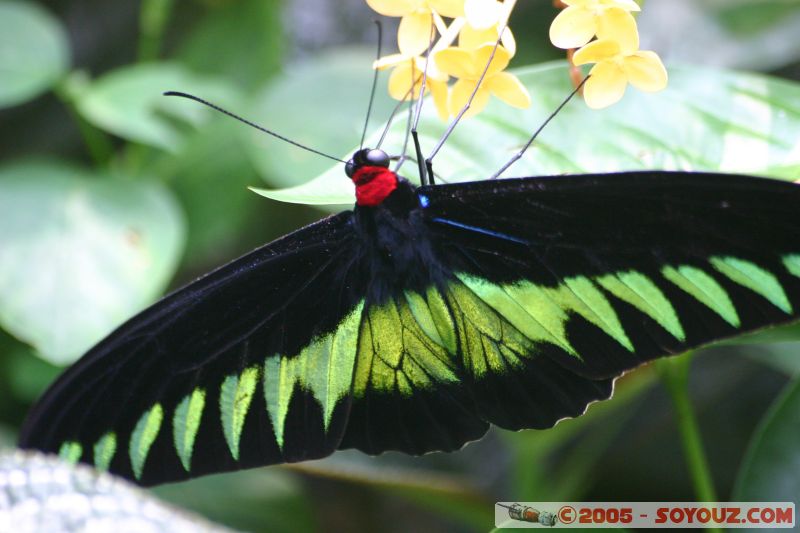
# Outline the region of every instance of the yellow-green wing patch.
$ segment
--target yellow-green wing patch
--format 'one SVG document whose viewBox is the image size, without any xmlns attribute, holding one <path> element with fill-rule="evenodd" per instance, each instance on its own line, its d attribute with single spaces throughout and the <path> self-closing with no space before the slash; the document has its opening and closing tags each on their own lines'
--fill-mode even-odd
<svg viewBox="0 0 800 533">
<path fill-rule="evenodd" d="M 662 275 L 668 280 L 709 308 L 734 327 L 740 327 L 741 321 L 727 291 L 709 275 L 701 269 L 686 265 L 676 267 L 669 266 L 662 268 Z"/>
<path fill-rule="evenodd" d="M 728 256 L 722 257 L 713 257 L 709 260 L 715 269 L 736 283 L 752 290 L 761 295 L 781 310 L 788 314 L 792 314 L 792 306 L 782 286 L 776 276 L 752 262 Z"/>
<path fill-rule="evenodd" d="M 144 413 L 136 424 L 130 439 L 129 448 L 129 453 L 132 469 L 137 479 L 141 478 L 144 467 L 150 448 L 155 441 L 160 430 L 163 419 L 163 407 L 157 402 L 154 406 Z"/>
</svg>

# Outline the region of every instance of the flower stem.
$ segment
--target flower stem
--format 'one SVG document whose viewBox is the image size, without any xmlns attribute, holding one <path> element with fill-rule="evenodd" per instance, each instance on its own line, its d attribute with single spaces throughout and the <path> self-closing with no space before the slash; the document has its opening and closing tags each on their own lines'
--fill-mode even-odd
<svg viewBox="0 0 800 533">
<path fill-rule="evenodd" d="M 139 62 L 151 61 L 157 59 L 160 53 L 163 34 L 171 13 L 174 2 L 174 0 L 143 0 L 140 12 L 140 36 L 138 50 L 138 58 Z"/>
<path fill-rule="evenodd" d="M 663 383 L 670 394 L 674 406 L 687 464 L 692 480 L 698 501 L 707 502 L 717 502 L 717 497 L 703 445 L 699 427 L 688 392 L 688 379 L 692 356 L 691 352 L 682 356 L 659 360 L 656 364 Z"/>
</svg>

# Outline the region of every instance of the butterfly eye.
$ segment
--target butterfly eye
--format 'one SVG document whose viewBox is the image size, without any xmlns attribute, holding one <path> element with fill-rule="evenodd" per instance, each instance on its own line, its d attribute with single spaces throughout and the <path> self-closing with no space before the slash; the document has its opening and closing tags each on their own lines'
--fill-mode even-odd
<svg viewBox="0 0 800 533">
<path fill-rule="evenodd" d="M 345 172 L 348 177 L 352 178 L 354 174 L 356 168 L 356 164 L 355 161 L 351 158 L 345 165 Z"/>
<path fill-rule="evenodd" d="M 388 155 L 383 151 L 379 149 L 372 149 L 367 152 L 365 158 L 368 165 L 374 166 L 378 166 L 387 168 L 390 163 L 390 159 Z"/>
</svg>

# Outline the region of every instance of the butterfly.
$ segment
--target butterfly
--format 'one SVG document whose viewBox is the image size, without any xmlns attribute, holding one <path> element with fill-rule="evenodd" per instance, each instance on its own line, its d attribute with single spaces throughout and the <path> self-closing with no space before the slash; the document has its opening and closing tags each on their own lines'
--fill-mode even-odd
<svg viewBox="0 0 800 533">
<path fill-rule="evenodd" d="M 390 169 L 390 158 L 382 149 L 359 149 L 344 167 L 355 186 L 355 206 L 278 239 L 206 275 L 162 299 L 118 328 L 58 378 L 32 409 L 21 431 L 20 447 L 58 453 L 67 460 L 85 462 L 147 486 L 219 472 L 326 457 L 338 449 L 354 448 L 372 455 L 395 449 L 410 454 L 455 450 L 482 436 L 492 424 L 506 429 L 549 428 L 562 419 L 581 415 L 590 403 L 611 397 L 615 378 L 642 363 L 755 330 L 800 320 L 800 185 L 763 178 L 696 172 L 634 172 L 520 178 L 415 186 Z"/>
</svg>

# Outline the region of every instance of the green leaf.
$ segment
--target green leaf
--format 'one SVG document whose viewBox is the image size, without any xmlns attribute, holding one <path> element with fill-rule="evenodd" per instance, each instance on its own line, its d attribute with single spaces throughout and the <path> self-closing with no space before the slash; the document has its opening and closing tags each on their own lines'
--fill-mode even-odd
<svg viewBox="0 0 800 533">
<path fill-rule="evenodd" d="M 0 168 L 0 292 L 0 324 L 12 334 L 35 347 L 43 358 L 55 364 L 68 364 L 125 319 L 151 302 L 161 293 L 174 272 L 184 243 L 184 224 L 182 214 L 169 192 L 156 183 L 128 181 L 116 176 L 100 175 L 56 161 L 27 161 Z"/>
<path fill-rule="evenodd" d="M 601 111 L 591 110 L 579 99 L 572 102 L 553 120 L 526 155 L 505 173 L 503 177 L 648 169 L 693 170 L 745 173 L 795 180 L 800 172 L 800 85 L 760 75 L 736 73 L 684 66 L 670 68 L 670 88 L 660 93 L 647 95 L 631 88 L 621 103 Z M 460 124 L 435 160 L 434 169 L 444 182 L 459 182 L 486 179 L 511 157 L 572 89 L 564 66 L 561 62 L 527 68 L 516 72 L 533 97 L 533 106 L 526 110 L 517 110 L 495 100 L 479 115 Z M 341 165 L 337 165 L 307 183 L 283 189 L 256 191 L 267 197 L 286 202 L 316 204 L 353 204 L 352 184 L 345 176 Z M 428 104 L 419 126 L 423 154 L 428 154 L 445 128 Z M 401 150 L 406 125 L 399 119 L 393 126 L 384 147 L 393 154 Z M 402 172 L 416 181 L 416 167 L 408 162 Z M 377 138 L 377 133 L 365 145 L 373 146 Z"/>
<path fill-rule="evenodd" d="M 218 523 L 244 531 L 290 531 L 294 533 L 310 533 L 320 530 L 319 513 L 304 489 L 304 485 L 297 475 L 282 468 L 272 468 L 242 471 L 203 477 L 178 484 L 163 485 L 155 488 L 152 492 L 161 499 L 198 513 Z"/>
<path fill-rule="evenodd" d="M 767 412 L 753 436 L 739 472 L 731 501 L 800 501 L 800 379 L 795 379 Z"/>
<path fill-rule="evenodd" d="M 64 30 L 58 21 L 38 4 L 31 2 L 3 1 L 0 6 L 0 108 L 20 104 L 33 98 L 51 87 L 66 71 L 69 65 L 69 44 Z"/>
<path fill-rule="evenodd" d="M 259 84 L 276 73 L 281 66 L 282 52 L 286 41 L 283 29 L 283 3 L 260 0 L 241 0 L 234 2 L 206 2 L 207 11 L 199 23 L 195 25 L 178 52 L 177 57 L 186 65 L 199 72 L 212 73 L 223 79 L 235 80 L 237 84 L 250 88 Z"/>
<path fill-rule="evenodd" d="M 179 64 L 166 63 L 148 63 L 120 68 L 92 82 L 71 95 L 80 114 L 89 122 L 101 129 L 126 139 L 166 150 L 174 151 L 180 148 L 186 129 L 181 127 L 181 121 L 197 125 L 210 115 L 212 111 L 195 102 L 183 101 L 174 97 L 164 97 L 163 92 L 172 90 L 192 92 L 198 96 L 220 104 L 236 100 L 233 89 L 224 82 L 194 75 Z"/>
<path fill-rule="evenodd" d="M 288 72 L 271 84 L 254 99 L 254 104 L 247 115 L 253 120 L 291 139 L 336 157 L 350 156 L 351 150 L 360 140 L 368 104 L 372 75 L 371 65 L 374 60 L 374 51 L 346 48 L 319 55 Z M 294 147 L 254 130 L 248 148 L 257 169 L 267 182 L 275 186 L 288 186 L 320 173 L 330 167 L 330 161 L 317 155 Z M 388 96 L 386 85 L 387 75 L 383 75 L 377 90 L 371 123 L 373 127 L 385 121 L 395 104 Z"/>
</svg>

